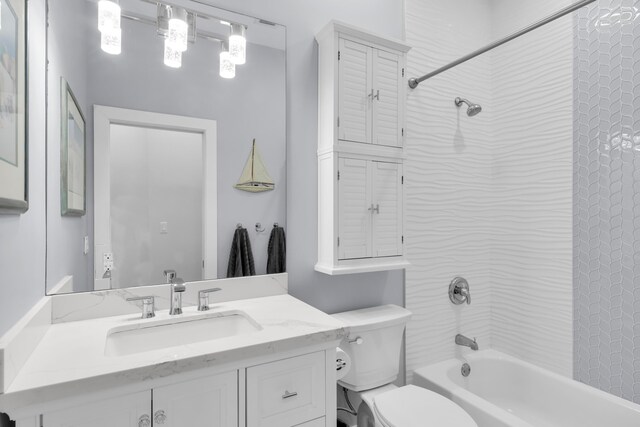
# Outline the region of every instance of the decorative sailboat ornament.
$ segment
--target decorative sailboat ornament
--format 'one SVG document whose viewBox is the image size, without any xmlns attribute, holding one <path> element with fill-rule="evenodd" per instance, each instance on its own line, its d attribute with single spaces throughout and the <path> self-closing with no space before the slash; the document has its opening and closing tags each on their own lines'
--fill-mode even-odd
<svg viewBox="0 0 640 427">
<path fill-rule="evenodd" d="M 268 173 L 256 146 L 256 140 L 253 139 L 252 149 L 249 157 L 246 163 L 238 183 L 234 187 L 239 190 L 251 192 L 261 192 L 274 190 L 275 184 L 273 180 Z"/>
</svg>

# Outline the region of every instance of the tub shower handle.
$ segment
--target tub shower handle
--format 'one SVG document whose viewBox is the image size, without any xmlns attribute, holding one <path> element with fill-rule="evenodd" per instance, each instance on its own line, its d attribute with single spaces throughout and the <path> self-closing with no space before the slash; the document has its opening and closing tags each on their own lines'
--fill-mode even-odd
<svg viewBox="0 0 640 427">
<path fill-rule="evenodd" d="M 450 300 L 453 304 L 458 305 L 462 304 L 466 302 L 468 306 L 471 302 L 471 298 L 469 284 L 466 279 L 461 277 L 457 277 L 452 280 L 449 286 L 449 296 Z"/>
</svg>

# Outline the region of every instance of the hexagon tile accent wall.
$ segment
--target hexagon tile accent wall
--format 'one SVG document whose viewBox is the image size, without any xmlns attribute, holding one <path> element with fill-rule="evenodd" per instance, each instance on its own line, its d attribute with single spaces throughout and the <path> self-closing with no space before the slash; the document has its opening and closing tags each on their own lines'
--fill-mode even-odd
<svg viewBox="0 0 640 427">
<path fill-rule="evenodd" d="M 640 404 L 640 15 L 635 0 L 600 0 L 595 7 L 584 8 L 575 15 L 574 48 L 575 52 L 574 107 L 574 373 L 576 379 Z"/>
</svg>

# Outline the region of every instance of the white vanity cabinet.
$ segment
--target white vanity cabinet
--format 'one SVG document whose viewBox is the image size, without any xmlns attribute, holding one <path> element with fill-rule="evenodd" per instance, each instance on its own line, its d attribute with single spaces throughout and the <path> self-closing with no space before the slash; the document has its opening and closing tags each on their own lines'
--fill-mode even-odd
<svg viewBox="0 0 640 427">
<path fill-rule="evenodd" d="M 286 354 L 278 358 L 270 357 L 263 363 L 255 364 L 257 359 L 249 366 L 226 372 L 206 375 L 207 369 L 186 375 L 190 379 L 184 379 L 183 374 L 176 374 L 174 382 L 169 377 L 145 390 L 131 393 L 129 387 L 106 393 L 102 391 L 93 398 L 90 394 L 60 401 L 48 407 L 42 414 L 42 427 L 263 427 L 329 427 L 335 425 L 335 350 L 331 349 L 302 354 Z M 33 427 L 33 419 L 18 422 L 17 427 Z"/>
<path fill-rule="evenodd" d="M 409 47 L 400 41 L 392 40 L 337 22 L 331 22 L 316 37 L 319 48 L 318 222 L 318 260 L 315 270 L 332 275 L 400 269 L 408 265 L 404 257 L 403 215 L 404 209 L 403 187 L 404 183 L 403 168 L 404 113 L 406 80 L 404 76 L 405 57 Z"/>
<path fill-rule="evenodd" d="M 159 387 L 154 389 L 111 399 L 103 399 L 96 403 L 81 404 L 64 410 L 43 413 L 43 427 L 149 427 L 153 426 L 174 427 L 196 426 L 211 427 L 226 427 L 238 425 L 238 371 L 226 373 Z"/>
</svg>

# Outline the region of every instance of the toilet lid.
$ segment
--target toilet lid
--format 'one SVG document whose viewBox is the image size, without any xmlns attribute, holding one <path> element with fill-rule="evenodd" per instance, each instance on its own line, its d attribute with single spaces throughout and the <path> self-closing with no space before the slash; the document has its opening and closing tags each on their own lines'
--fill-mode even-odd
<svg viewBox="0 0 640 427">
<path fill-rule="evenodd" d="M 452 401 L 432 391 L 412 385 L 408 385 L 380 394 L 374 398 L 374 408 L 380 420 L 388 427 L 423 427 L 427 426 L 442 427 L 478 427 L 470 415 Z"/>
</svg>

